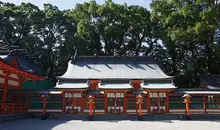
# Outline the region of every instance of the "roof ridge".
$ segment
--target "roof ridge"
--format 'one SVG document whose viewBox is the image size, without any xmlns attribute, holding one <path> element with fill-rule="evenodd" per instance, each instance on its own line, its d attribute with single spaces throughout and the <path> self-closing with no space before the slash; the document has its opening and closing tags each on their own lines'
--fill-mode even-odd
<svg viewBox="0 0 220 130">
<path fill-rule="evenodd" d="M 156 61 L 156 59 L 152 56 L 99 56 L 95 55 L 97 56 L 76 56 L 76 57 L 72 59 L 72 61 L 81 60 L 129 60 L 127 59 L 136 61 L 143 60 L 149 60 Z"/>
</svg>

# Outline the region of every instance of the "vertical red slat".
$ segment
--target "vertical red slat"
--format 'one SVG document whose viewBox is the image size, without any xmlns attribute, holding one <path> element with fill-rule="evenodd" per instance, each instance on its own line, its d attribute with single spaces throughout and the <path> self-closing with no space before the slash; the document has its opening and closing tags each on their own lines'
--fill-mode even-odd
<svg viewBox="0 0 220 130">
<path fill-rule="evenodd" d="M 207 109 L 206 104 L 206 96 L 204 94 L 203 100 L 204 110 L 205 114 L 207 112 L 206 109 Z"/>
<path fill-rule="evenodd" d="M 65 92 L 63 92 L 62 95 L 62 112 L 65 113 L 66 111 L 65 107 L 66 107 Z"/>
<path fill-rule="evenodd" d="M 104 101 L 104 105 L 105 113 L 108 113 L 108 99 L 107 95 L 108 93 L 107 92 L 103 94 L 105 95 L 104 99 L 105 97 Z"/>
<path fill-rule="evenodd" d="M 84 102 L 84 96 L 82 92 L 81 94 L 81 104 L 80 102 L 81 106 L 80 104 L 81 109 L 81 113 L 85 112 L 84 111 L 84 109 L 85 105 L 84 107 L 85 103 L 84 105 L 85 100 Z"/>
<path fill-rule="evenodd" d="M 127 109 L 127 101 L 126 103 L 127 99 L 126 95 L 127 97 L 126 92 L 124 92 L 124 100 L 123 104 L 124 102 L 123 107 L 123 113 L 126 113 Z"/>
<path fill-rule="evenodd" d="M 166 96 L 166 113 L 169 113 L 169 93 L 167 91 Z"/>
<path fill-rule="evenodd" d="M 147 98 L 148 102 L 147 100 L 148 104 L 148 108 L 147 106 L 148 112 L 149 113 L 151 113 L 151 109 L 150 96 L 150 92 L 149 90 Z"/>
</svg>

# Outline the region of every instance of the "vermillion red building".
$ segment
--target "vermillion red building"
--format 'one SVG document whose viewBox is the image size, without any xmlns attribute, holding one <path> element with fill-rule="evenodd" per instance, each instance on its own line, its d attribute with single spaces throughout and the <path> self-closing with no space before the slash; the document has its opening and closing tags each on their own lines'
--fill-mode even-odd
<svg viewBox="0 0 220 130">
<path fill-rule="evenodd" d="M 142 94 L 144 98 L 143 109 L 143 113 L 156 112 L 164 113 L 168 111 L 169 93 L 173 92 L 176 88 L 172 83 L 173 77 L 166 75 L 160 68 L 152 57 L 142 57 L 106 56 L 80 56 L 68 63 L 68 68 L 65 74 L 57 78 L 60 80 L 55 88 L 61 90 L 65 96 L 63 100 L 65 103 L 63 111 L 70 113 L 69 112 L 79 113 L 88 112 L 88 107 L 86 99 L 87 95 L 93 95 L 95 98 L 94 113 L 136 113 L 137 111 L 136 98 L 137 94 Z"/>
<path fill-rule="evenodd" d="M 45 78 L 41 76 L 39 69 L 35 63 L 31 59 L 24 55 L 27 53 L 22 49 L 16 49 L 11 51 L 5 50 L 1 50 L 0 53 L 0 113 L 14 113 L 17 111 L 21 112 L 22 111 L 26 111 L 27 107 L 26 103 L 14 103 L 16 102 L 16 98 L 17 97 L 13 96 L 10 97 L 9 92 L 10 90 L 14 90 L 19 91 L 17 90 L 22 90 L 22 83 L 26 81 L 32 80 L 36 80 L 41 81 L 46 80 Z"/>
<path fill-rule="evenodd" d="M 174 77 L 165 74 L 158 65 L 154 58 L 147 56 L 136 56 L 132 57 L 128 56 L 77 56 L 68 63 L 68 67 L 64 75 L 57 77 L 58 81 L 56 86 L 52 87 L 50 83 L 41 83 L 46 82 L 45 78 L 37 75 L 39 74 L 29 72 L 20 68 L 15 67 L 17 66 L 21 66 L 21 62 L 15 62 L 11 65 L 12 59 L 9 63 L 4 60 L 0 62 L 2 67 L 1 70 L 3 74 L 1 82 L 6 81 L 10 76 L 5 74 L 9 70 L 23 79 L 18 78 L 14 80 L 18 81 L 17 87 L 13 87 L 4 83 L 0 87 L 0 93 L 2 93 L 1 104 L 1 108 L 5 109 L 9 109 L 11 107 L 3 107 L 3 105 L 8 104 L 13 101 L 13 105 L 26 105 L 26 112 L 40 112 L 44 111 L 52 113 L 54 112 L 59 113 L 80 114 L 89 114 L 88 96 L 92 96 L 94 100 L 94 103 L 92 107 L 93 114 L 137 114 L 139 110 L 139 106 L 137 104 L 137 95 L 141 95 L 143 98 L 142 110 L 143 114 L 176 113 L 185 113 L 185 105 L 182 96 L 186 94 L 191 95 L 191 100 L 189 106 L 189 110 L 191 114 L 204 113 L 213 114 L 220 113 L 220 85 L 217 83 L 220 76 L 215 76 L 209 75 L 201 77 L 201 88 L 193 89 L 178 89 L 173 83 Z M 46 97 L 46 101 L 41 98 Z M 8 99 L 7 101 L 5 95 L 7 95 Z M 12 100 L 13 97 L 16 101 Z"/>
</svg>

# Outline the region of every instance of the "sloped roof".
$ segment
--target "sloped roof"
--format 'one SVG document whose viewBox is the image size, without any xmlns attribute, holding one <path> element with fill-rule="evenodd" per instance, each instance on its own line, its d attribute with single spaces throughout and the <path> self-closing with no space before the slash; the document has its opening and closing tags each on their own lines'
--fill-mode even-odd
<svg viewBox="0 0 220 130">
<path fill-rule="evenodd" d="M 220 75 L 204 75 L 200 77 L 201 82 L 205 85 L 210 89 L 220 89 Z"/>
<path fill-rule="evenodd" d="M 65 74 L 57 78 L 66 79 L 172 79 L 172 77 L 171 76 L 167 76 L 160 68 L 156 62 L 152 57 L 146 56 L 136 56 L 132 57 L 126 56 L 80 56 L 69 62 L 68 67 L 68 68 Z"/>
<path fill-rule="evenodd" d="M 0 60 L 9 65 L 16 68 L 17 69 L 33 74 L 38 76 L 42 76 L 42 74 L 38 66 L 33 61 L 29 59 L 24 56 L 20 55 L 0 55 Z M 14 61 L 12 60 L 17 61 L 18 67 L 17 65 L 15 66 L 11 64 L 11 61 Z"/>
</svg>

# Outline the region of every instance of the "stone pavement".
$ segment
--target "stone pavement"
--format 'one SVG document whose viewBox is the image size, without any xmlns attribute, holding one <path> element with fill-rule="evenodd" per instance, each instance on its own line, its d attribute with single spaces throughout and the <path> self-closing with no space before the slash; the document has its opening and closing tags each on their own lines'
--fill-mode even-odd
<svg viewBox="0 0 220 130">
<path fill-rule="evenodd" d="M 220 128 L 220 121 L 213 121 L 215 120 L 209 121 L 189 121 L 171 120 L 149 121 L 144 121 L 116 120 L 94 121 L 73 120 L 55 119 L 41 120 L 38 118 L 29 118 L 31 119 L 26 119 L 20 120 L 1 123 L 0 124 L 0 130 L 219 130 Z"/>
</svg>

